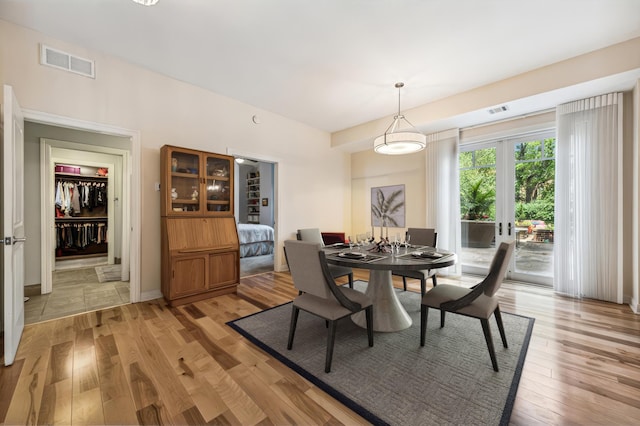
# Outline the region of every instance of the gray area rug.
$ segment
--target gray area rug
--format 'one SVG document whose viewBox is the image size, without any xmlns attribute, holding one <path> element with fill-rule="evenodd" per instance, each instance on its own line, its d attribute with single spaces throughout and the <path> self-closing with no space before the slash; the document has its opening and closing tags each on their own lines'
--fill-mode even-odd
<svg viewBox="0 0 640 426">
<path fill-rule="evenodd" d="M 500 372 L 493 371 L 479 320 L 447 313 L 445 328 L 440 328 L 440 312 L 430 308 L 425 347 L 419 347 L 419 334 L 420 298 L 418 293 L 398 291 L 398 297 L 413 319 L 413 325 L 406 330 L 390 333 L 374 333 L 374 348 L 367 345 L 366 331 L 345 318 L 338 325 L 331 373 L 324 373 L 327 328 L 324 321 L 304 311 L 300 312 L 293 348 L 290 352 L 286 348 L 291 312 L 289 303 L 227 323 L 251 341 L 374 424 L 413 425 L 442 424 L 471 425 L 508 424 L 533 326 L 534 319 L 506 313 L 502 314 L 509 348 L 503 348 L 494 318 L 490 322 Z M 356 288 L 364 292 L 365 283 L 356 280 Z"/>
<path fill-rule="evenodd" d="M 98 279 L 100 283 L 106 282 L 117 281 L 121 281 L 121 264 L 113 264 L 115 265 L 110 265 L 96 266 L 95 269 Z"/>
</svg>

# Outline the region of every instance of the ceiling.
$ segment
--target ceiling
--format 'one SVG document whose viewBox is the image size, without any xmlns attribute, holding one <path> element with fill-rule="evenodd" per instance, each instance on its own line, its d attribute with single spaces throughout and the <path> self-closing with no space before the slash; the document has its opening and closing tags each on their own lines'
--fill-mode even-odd
<svg viewBox="0 0 640 426">
<path fill-rule="evenodd" d="M 330 132 L 393 115 L 398 106 L 396 82 L 403 81 L 402 110 L 407 109 L 462 92 L 572 57 L 640 36 L 640 0 L 215 0 L 161 0 L 154 7 L 145 7 L 128 0 L 0 0 L 0 18 L 36 30 L 54 38 L 112 55 L 163 74 Z"/>
</svg>

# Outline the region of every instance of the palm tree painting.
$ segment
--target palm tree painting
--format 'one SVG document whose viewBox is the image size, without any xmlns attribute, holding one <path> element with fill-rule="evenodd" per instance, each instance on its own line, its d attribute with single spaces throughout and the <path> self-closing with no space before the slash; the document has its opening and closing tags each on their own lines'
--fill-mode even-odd
<svg viewBox="0 0 640 426">
<path fill-rule="evenodd" d="M 371 188 L 371 202 L 372 226 L 405 228 L 405 190 L 404 185 L 394 185 L 396 186 L 377 187 Z"/>
</svg>

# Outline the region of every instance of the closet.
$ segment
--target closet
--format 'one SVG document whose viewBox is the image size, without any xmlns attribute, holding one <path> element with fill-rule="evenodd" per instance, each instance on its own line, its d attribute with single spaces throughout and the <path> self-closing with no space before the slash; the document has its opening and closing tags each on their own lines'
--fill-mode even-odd
<svg viewBox="0 0 640 426">
<path fill-rule="evenodd" d="M 109 170 L 105 168 L 55 163 L 54 191 L 55 217 L 54 221 L 55 235 L 55 258 L 56 262 L 68 260 L 86 259 L 96 257 L 107 257 L 109 252 L 108 212 L 108 176 Z"/>
</svg>

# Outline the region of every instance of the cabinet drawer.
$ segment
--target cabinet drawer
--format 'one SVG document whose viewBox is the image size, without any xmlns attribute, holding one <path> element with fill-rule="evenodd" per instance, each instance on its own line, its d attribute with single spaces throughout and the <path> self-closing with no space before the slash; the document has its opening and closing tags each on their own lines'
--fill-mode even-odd
<svg viewBox="0 0 640 426">
<path fill-rule="evenodd" d="M 209 260 L 209 287 L 210 289 L 231 284 L 237 284 L 239 277 L 239 263 L 238 252 L 231 252 L 211 254 Z"/>
</svg>

